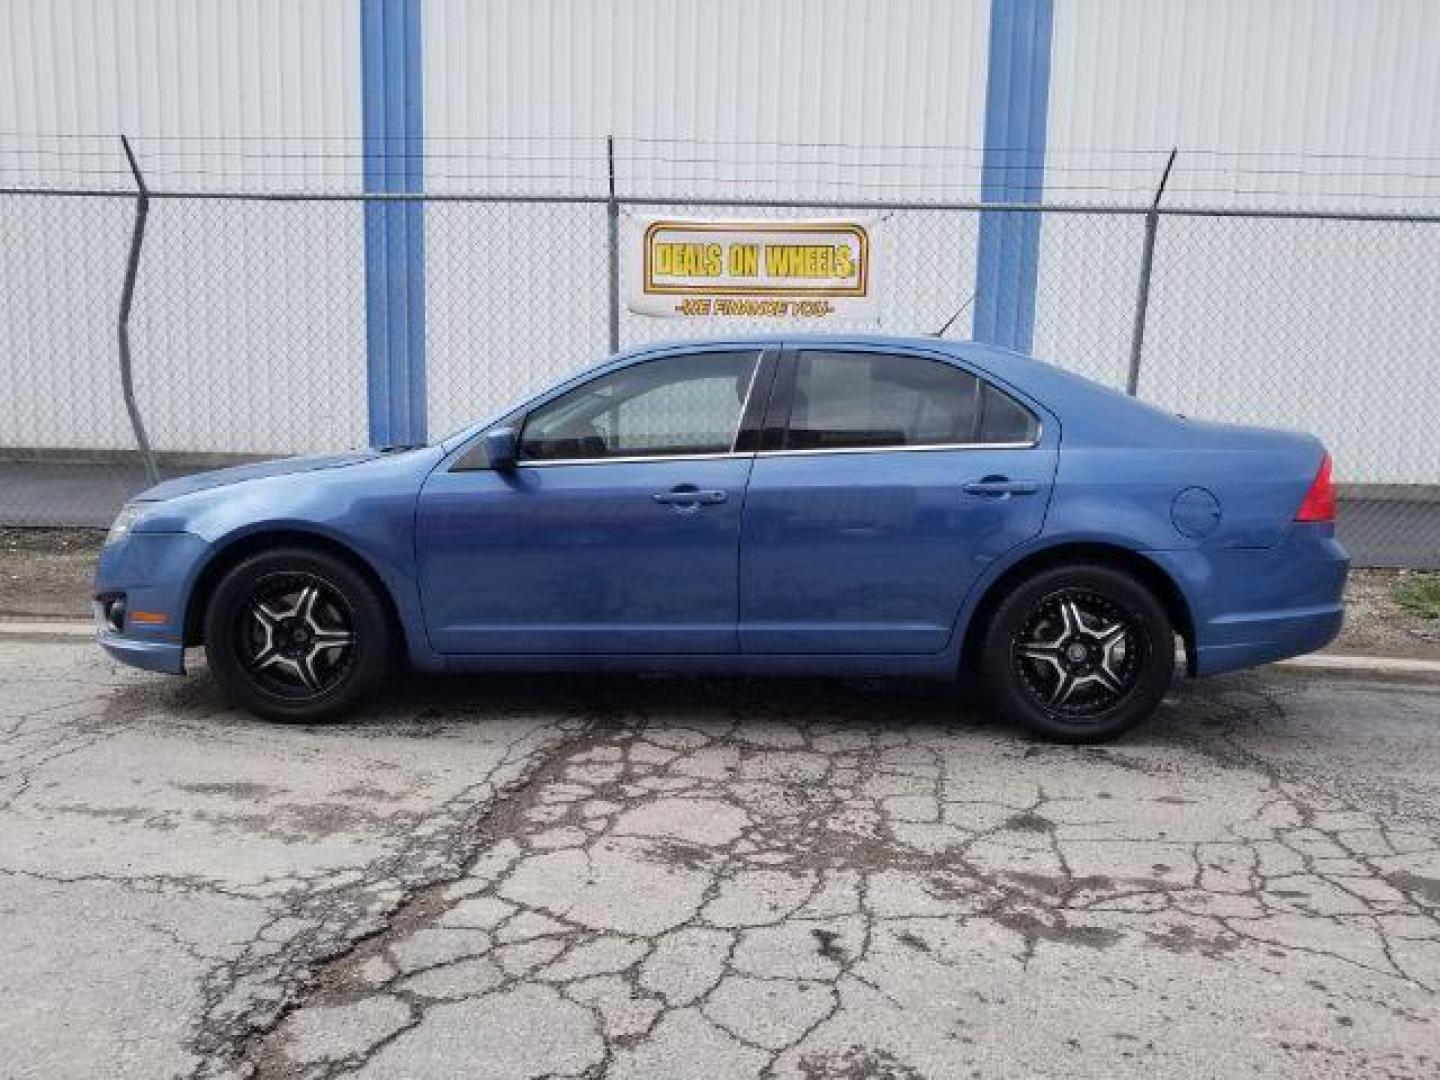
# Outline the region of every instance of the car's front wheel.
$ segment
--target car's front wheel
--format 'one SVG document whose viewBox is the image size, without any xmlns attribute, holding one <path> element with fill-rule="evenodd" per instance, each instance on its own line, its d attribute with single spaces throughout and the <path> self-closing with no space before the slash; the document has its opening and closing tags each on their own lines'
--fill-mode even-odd
<svg viewBox="0 0 1440 1080">
<path fill-rule="evenodd" d="M 1174 665 L 1174 632 L 1165 610 L 1149 589 L 1129 574 L 1105 565 L 1080 564 L 1048 568 L 1015 585 L 1000 601 L 987 627 L 981 660 L 987 698 L 1008 717 L 1043 738 L 1072 743 L 1100 742 L 1117 736 L 1153 714 L 1171 682 Z"/>
<path fill-rule="evenodd" d="M 292 723 L 326 720 L 346 712 L 375 690 L 386 674 L 391 653 L 390 627 L 381 598 L 366 578 L 342 561 L 324 553 L 300 548 L 283 548 L 250 556 L 231 569 L 218 584 L 205 615 L 205 641 L 209 666 L 220 685 L 236 703 L 265 718 Z"/>
</svg>

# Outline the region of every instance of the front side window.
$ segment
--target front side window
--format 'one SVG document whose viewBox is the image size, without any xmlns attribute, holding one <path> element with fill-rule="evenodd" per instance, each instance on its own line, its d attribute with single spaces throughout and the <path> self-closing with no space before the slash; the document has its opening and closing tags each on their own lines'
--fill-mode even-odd
<svg viewBox="0 0 1440 1080">
<path fill-rule="evenodd" d="M 593 380 L 536 409 L 525 421 L 519 444 L 520 460 L 541 461 L 667 456 L 729 452 L 733 446 L 759 356 L 755 351 L 684 354 L 641 363 Z"/>
<path fill-rule="evenodd" d="M 806 450 L 941 446 L 958 444 L 1034 441 L 1039 425 L 1029 412 L 1006 395 L 964 371 L 943 362 L 899 354 L 806 351 L 797 358 L 790 420 L 785 437 L 784 449 Z"/>
</svg>

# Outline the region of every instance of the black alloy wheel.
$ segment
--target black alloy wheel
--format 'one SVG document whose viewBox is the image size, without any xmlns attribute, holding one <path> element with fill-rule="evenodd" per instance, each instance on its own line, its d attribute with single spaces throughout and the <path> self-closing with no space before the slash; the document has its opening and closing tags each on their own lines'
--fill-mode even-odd
<svg viewBox="0 0 1440 1080">
<path fill-rule="evenodd" d="M 1100 714 L 1120 703 L 1134 688 L 1144 664 L 1145 639 L 1131 615 L 1112 600 L 1088 590 L 1065 587 L 1041 599 L 1011 643 L 1012 668 L 1020 684 L 1037 705 L 1060 715 L 1079 719 Z"/>
<path fill-rule="evenodd" d="M 328 581 L 310 572 L 284 573 L 273 573 L 255 584 L 247 601 L 236 609 L 232 638 L 239 660 L 251 677 L 278 698 L 300 702 L 316 699 L 343 679 L 356 647 L 353 615 L 347 601 Z"/>
<path fill-rule="evenodd" d="M 326 553 L 302 548 L 283 548 L 248 557 L 228 572 L 213 593 L 205 617 L 205 643 L 211 671 L 232 700 L 260 716 L 277 720 L 303 722 L 327 719 L 345 713 L 374 691 L 389 669 L 393 636 L 384 603 L 370 579 L 346 562 Z"/>
<path fill-rule="evenodd" d="M 1174 668 L 1174 630 L 1163 606 L 1143 583 L 1121 569 L 1097 563 L 1050 567 L 1014 585 L 999 602 L 986 628 L 980 662 L 987 697 L 1008 717 L 1041 737 L 1075 744 L 1112 739 L 1154 713 L 1170 684 Z"/>
</svg>

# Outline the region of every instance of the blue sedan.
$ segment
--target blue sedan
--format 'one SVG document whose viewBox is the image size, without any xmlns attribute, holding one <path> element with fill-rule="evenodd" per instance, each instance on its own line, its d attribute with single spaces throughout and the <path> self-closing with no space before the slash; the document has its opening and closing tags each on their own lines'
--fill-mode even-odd
<svg viewBox="0 0 1440 1080">
<path fill-rule="evenodd" d="M 984 345 L 928 339 L 782 336 L 654 346 L 626 353 L 437 444 L 295 459 L 205 473 L 159 484 L 124 507 L 97 566 L 95 610 L 100 644 L 116 659 L 157 672 L 183 673 L 186 647 L 204 644 L 213 676 L 236 702 L 269 719 L 310 722 L 349 711 L 400 664 L 422 671 L 640 670 L 976 677 L 999 712 L 1043 737 L 1074 742 L 1110 739 L 1152 713 L 1172 681 L 1179 637 L 1191 676 L 1230 671 L 1321 648 L 1339 632 L 1347 556 L 1334 537 L 1335 494 L 1327 452 L 1309 435 L 1194 421 L 1161 411 L 1036 360 Z"/>
</svg>

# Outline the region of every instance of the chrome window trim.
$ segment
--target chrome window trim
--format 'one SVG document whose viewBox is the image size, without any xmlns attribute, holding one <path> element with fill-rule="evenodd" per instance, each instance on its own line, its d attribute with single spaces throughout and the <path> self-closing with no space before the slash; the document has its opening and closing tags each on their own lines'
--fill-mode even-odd
<svg viewBox="0 0 1440 1080">
<path fill-rule="evenodd" d="M 516 461 L 516 469 L 535 468 L 549 468 L 558 466 L 624 464 L 683 461 L 741 459 L 753 458 L 756 454 L 747 452 L 737 452 L 733 451 L 677 455 L 647 455 L 545 460 L 539 461 Z"/>
<path fill-rule="evenodd" d="M 631 464 L 636 463 L 812 456 L 844 454 L 907 453 L 967 450 L 1012 450 L 1035 449 L 1043 440 L 1043 430 L 1039 430 L 1035 441 L 1025 442 L 961 443 L 931 445 L 804 449 L 750 452 L 723 452 L 677 455 L 633 456 L 517 462 L 516 468 L 544 468 L 575 465 Z"/>
<path fill-rule="evenodd" d="M 1036 440 L 1027 442 L 958 443 L 923 445 L 900 445 L 869 447 L 847 447 L 760 451 L 756 456 L 766 458 L 775 457 L 829 455 L 841 454 L 907 453 L 965 450 L 998 450 L 1035 449 L 1040 443 L 1043 432 L 1038 434 Z"/>
</svg>

